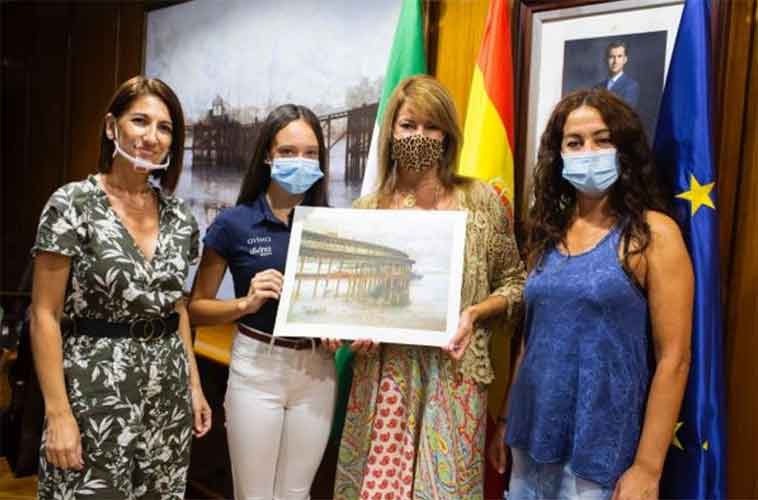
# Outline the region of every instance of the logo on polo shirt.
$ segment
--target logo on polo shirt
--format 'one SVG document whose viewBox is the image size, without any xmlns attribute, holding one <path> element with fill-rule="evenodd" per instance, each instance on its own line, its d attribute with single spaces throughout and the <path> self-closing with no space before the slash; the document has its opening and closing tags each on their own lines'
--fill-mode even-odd
<svg viewBox="0 0 758 500">
<path fill-rule="evenodd" d="M 247 244 L 250 245 L 249 254 L 258 256 L 263 257 L 272 255 L 271 236 L 255 236 L 247 240 Z"/>
</svg>

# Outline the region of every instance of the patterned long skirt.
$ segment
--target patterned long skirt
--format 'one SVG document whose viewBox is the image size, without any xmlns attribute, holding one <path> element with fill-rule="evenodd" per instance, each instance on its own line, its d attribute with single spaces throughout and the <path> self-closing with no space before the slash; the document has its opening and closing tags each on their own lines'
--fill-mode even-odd
<svg viewBox="0 0 758 500">
<path fill-rule="evenodd" d="M 384 344 L 378 354 L 366 356 L 355 355 L 353 380 L 340 449 L 334 497 L 343 500 L 466 499 L 481 499 L 483 495 L 483 470 L 486 406 L 486 386 L 458 374 L 454 361 L 438 348 Z"/>
</svg>

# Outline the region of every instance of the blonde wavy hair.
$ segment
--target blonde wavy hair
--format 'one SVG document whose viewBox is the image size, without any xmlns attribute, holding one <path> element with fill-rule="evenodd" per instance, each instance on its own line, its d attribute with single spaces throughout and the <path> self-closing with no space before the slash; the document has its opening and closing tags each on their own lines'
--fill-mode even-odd
<svg viewBox="0 0 758 500">
<path fill-rule="evenodd" d="M 379 185 L 378 191 L 381 196 L 391 196 L 395 191 L 397 179 L 395 162 L 391 158 L 391 148 L 394 126 L 400 108 L 407 103 L 415 113 L 427 119 L 445 134 L 443 155 L 440 161 L 439 178 L 444 188 L 449 189 L 456 185 L 467 182 L 466 178 L 457 175 L 455 171 L 462 142 L 462 134 L 454 102 L 446 88 L 438 81 L 432 77 L 424 75 L 417 75 L 402 80 L 392 93 L 385 109 L 379 136 L 378 171 Z"/>
</svg>

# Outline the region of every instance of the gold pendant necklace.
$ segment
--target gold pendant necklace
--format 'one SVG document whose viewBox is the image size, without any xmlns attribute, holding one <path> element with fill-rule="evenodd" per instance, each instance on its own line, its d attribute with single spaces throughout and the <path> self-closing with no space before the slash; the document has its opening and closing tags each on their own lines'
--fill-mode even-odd
<svg viewBox="0 0 758 500">
<path fill-rule="evenodd" d="M 407 192 L 402 191 L 398 191 L 398 195 L 400 196 L 400 206 L 403 208 L 415 208 L 417 205 L 417 199 L 415 191 Z M 438 185 L 434 187 L 434 197 L 431 209 L 436 209 L 438 203 L 442 193 L 442 187 Z"/>
<path fill-rule="evenodd" d="M 416 197 L 414 193 L 408 193 L 403 196 L 402 201 L 402 206 L 405 208 L 412 208 L 416 206 Z"/>
</svg>

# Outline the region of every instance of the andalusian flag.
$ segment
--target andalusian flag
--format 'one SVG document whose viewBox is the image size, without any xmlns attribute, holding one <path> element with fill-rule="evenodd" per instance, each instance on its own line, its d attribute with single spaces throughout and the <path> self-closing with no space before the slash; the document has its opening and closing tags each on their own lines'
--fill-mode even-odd
<svg viewBox="0 0 758 500">
<path fill-rule="evenodd" d="M 514 192 L 513 153 L 514 136 L 513 105 L 514 100 L 510 26 L 507 0 L 491 0 L 481 47 L 474 70 L 465 124 L 463 146 L 458 170 L 461 175 L 482 179 L 495 187 L 511 216 Z"/>
<path fill-rule="evenodd" d="M 458 170 L 461 175 L 478 178 L 492 185 L 498 193 L 509 214 L 513 218 L 514 175 L 513 170 L 513 80 L 510 26 L 507 0 L 491 0 L 481 47 L 474 70 L 465 123 L 463 145 Z M 491 438 L 497 416 L 505 394 L 510 370 L 511 349 L 509 340 L 497 335 L 491 345 L 491 350 L 495 379 L 490 386 L 488 400 L 489 416 L 487 428 L 487 446 Z M 485 498 L 501 498 L 505 480 L 487 462 L 485 474 Z"/>
<path fill-rule="evenodd" d="M 365 195 L 378 189 L 378 143 L 379 131 L 387 102 L 398 83 L 405 78 L 417 74 L 424 74 L 427 70 L 424 43 L 422 0 L 403 0 L 402 6 L 385 75 L 382 94 L 378 109 L 360 194 Z M 338 445 L 343 426 L 352 378 L 351 364 L 352 353 L 346 345 L 336 352 L 336 366 L 339 386 L 338 397 L 332 431 L 332 438 Z"/>
<path fill-rule="evenodd" d="M 405 78 L 418 74 L 426 74 L 426 61 L 424 43 L 423 18 L 422 4 L 421 0 L 403 0 L 403 3 L 394 39 L 387 69 L 385 74 L 382 94 L 378 109 L 360 194 L 365 195 L 374 191 L 378 188 L 378 136 L 387 102 L 398 83 Z"/>
</svg>

